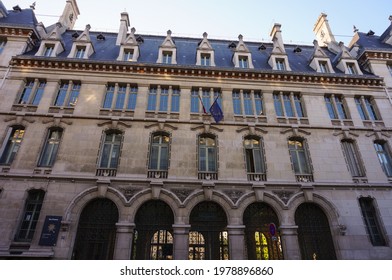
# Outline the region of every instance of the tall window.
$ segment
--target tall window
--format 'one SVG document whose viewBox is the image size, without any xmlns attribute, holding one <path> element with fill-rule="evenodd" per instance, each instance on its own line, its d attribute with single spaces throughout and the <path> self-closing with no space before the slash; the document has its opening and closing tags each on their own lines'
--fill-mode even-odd
<svg viewBox="0 0 392 280">
<path fill-rule="evenodd" d="M 170 138 L 167 134 L 163 133 L 156 133 L 152 135 L 151 141 L 151 145 L 149 161 L 149 169 L 152 170 L 168 170 L 169 162 L 169 148 Z"/>
<path fill-rule="evenodd" d="M 35 232 L 36 226 L 38 222 L 45 194 L 45 192 L 41 190 L 33 190 L 29 191 L 27 199 L 25 204 L 22 221 L 15 237 L 15 241 L 24 242 L 30 242 L 33 238 Z"/>
<path fill-rule="evenodd" d="M 203 107 L 204 105 L 205 113 L 208 113 L 211 106 L 216 99 L 218 101 L 217 102 L 220 106 L 222 109 L 222 103 L 221 90 L 218 88 L 192 88 L 191 93 L 191 113 L 204 113 Z M 198 105 L 201 104 L 202 102 L 202 105 Z"/>
<path fill-rule="evenodd" d="M 254 116 L 263 115 L 263 103 L 262 94 L 260 91 L 246 90 L 234 90 L 232 94 L 233 104 L 233 110 L 235 115 Z"/>
<path fill-rule="evenodd" d="M 374 199 L 366 197 L 361 197 L 363 198 L 359 198 L 359 202 L 362 214 L 366 228 L 367 233 L 373 246 L 386 246 L 386 241 L 382 232 L 379 217 L 377 214 L 376 209 L 374 205 Z"/>
<path fill-rule="evenodd" d="M 300 94 L 294 93 L 286 93 L 280 92 L 278 93 L 274 93 L 273 96 L 276 115 L 279 117 L 286 117 L 293 118 L 291 117 L 304 118 L 305 116 L 305 112 L 303 103 Z"/>
<path fill-rule="evenodd" d="M 259 176 L 265 174 L 266 170 L 265 165 L 262 144 L 259 138 L 250 137 L 246 137 L 244 141 L 245 154 L 246 162 L 246 166 L 248 175 L 248 179 L 252 180 L 256 180 L 256 175 L 259 175 L 258 180 L 265 179 Z"/>
<path fill-rule="evenodd" d="M 163 112 L 167 112 L 168 110 L 168 106 L 169 92 L 169 88 L 167 87 L 161 87 L 160 96 L 160 98 L 159 111 Z"/>
<path fill-rule="evenodd" d="M 128 84 L 119 84 L 109 83 L 106 88 L 106 91 L 103 103 L 102 108 L 105 109 L 124 110 L 122 109 L 130 110 L 134 110 L 136 107 L 137 93 L 138 89 L 136 85 Z"/>
<path fill-rule="evenodd" d="M 162 56 L 162 63 L 165 64 L 171 64 L 172 62 L 172 57 L 173 53 L 170 51 L 163 51 Z"/>
<path fill-rule="evenodd" d="M 387 143 L 382 141 L 377 141 L 373 143 L 379 160 L 381 165 L 384 172 L 388 177 L 392 177 L 392 158 L 390 150 Z"/>
<path fill-rule="evenodd" d="M 342 96 L 328 95 L 327 94 L 324 98 L 329 115 L 331 119 L 339 119 L 344 120 L 349 118 L 348 116 L 346 107 Z"/>
<path fill-rule="evenodd" d="M 54 128 L 49 130 L 41 156 L 39 160 L 38 166 L 41 167 L 52 167 L 56 158 L 60 142 L 62 136 L 62 132 L 63 132 L 61 128 Z"/>
<path fill-rule="evenodd" d="M 199 171 L 202 172 L 217 172 L 217 150 L 215 137 L 208 135 L 203 135 L 199 136 Z"/>
<path fill-rule="evenodd" d="M 354 141 L 348 140 L 342 140 L 342 146 L 348 167 L 352 176 L 355 177 L 364 177 L 365 175 L 364 169 L 360 157 L 359 152 L 356 145 Z"/>
<path fill-rule="evenodd" d="M 38 105 L 43 95 L 46 84 L 46 81 L 35 79 L 28 79 L 26 82 L 21 94 L 20 95 L 18 99 L 18 104 L 30 104 L 35 106 L 39 106 Z"/>
<path fill-rule="evenodd" d="M 14 127 L 10 127 L 7 132 L 7 134 L 5 138 L 6 139 L 3 144 L 0 151 L 1 156 L 0 159 L 0 164 L 5 165 L 11 165 L 21 145 L 24 135 L 25 131 L 24 127 L 16 126 Z"/>
<path fill-rule="evenodd" d="M 81 86 L 80 82 L 76 81 L 62 81 L 60 85 L 54 104 L 54 106 L 64 107 L 75 107 L 77 103 L 80 91 Z"/>
<path fill-rule="evenodd" d="M 99 168 L 112 169 L 116 169 L 118 165 L 120 153 L 120 150 L 123 136 L 121 132 L 117 131 L 109 131 L 105 133 L 104 138 L 104 143 L 103 141 L 101 152 L 99 164 Z"/>
<path fill-rule="evenodd" d="M 300 175 L 312 174 L 311 173 L 311 171 L 309 159 L 307 150 L 305 146 L 305 141 L 299 138 L 290 138 L 288 142 L 289 148 L 289 150 L 295 174 Z"/>
</svg>

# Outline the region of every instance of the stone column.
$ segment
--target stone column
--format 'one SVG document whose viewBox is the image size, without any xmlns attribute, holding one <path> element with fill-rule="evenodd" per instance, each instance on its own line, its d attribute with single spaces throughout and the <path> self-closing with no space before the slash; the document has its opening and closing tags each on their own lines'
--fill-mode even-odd
<svg viewBox="0 0 392 280">
<path fill-rule="evenodd" d="M 280 231 L 280 235 L 281 239 L 284 258 L 287 260 L 300 260 L 301 258 L 297 232 L 298 226 L 294 225 L 283 225 L 279 227 Z"/>
<path fill-rule="evenodd" d="M 131 256 L 132 242 L 133 240 L 135 224 L 131 223 L 116 223 L 117 230 L 116 235 L 116 246 L 114 251 L 114 255 L 113 259 L 118 260 L 129 260 Z"/>
<path fill-rule="evenodd" d="M 233 260 L 243 260 L 247 258 L 245 255 L 245 245 L 244 232 L 245 226 L 243 225 L 234 225 L 230 226 L 227 226 L 228 233 L 229 237 L 229 247 L 230 259 Z"/>
<path fill-rule="evenodd" d="M 173 227 L 174 239 L 173 254 L 173 258 L 176 260 L 188 260 L 189 234 L 190 225 L 178 225 L 174 224 Z"/>
</svg>

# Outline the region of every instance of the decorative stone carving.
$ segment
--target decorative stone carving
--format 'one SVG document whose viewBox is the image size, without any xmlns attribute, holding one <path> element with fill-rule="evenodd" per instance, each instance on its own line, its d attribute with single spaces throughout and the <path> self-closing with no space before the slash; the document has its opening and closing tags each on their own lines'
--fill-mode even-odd
<svg viewBox="0 0 392 280">
<path fill-rule="evenodd" d="M 172 192 L 178 197 L 181 202 L 184 202 L 186 199 L 193 191 L 192 189 L 171 189 Z"/>
<path fill-rule="evenodd" d="M 137 193 L 141 191 L 143 189 L 139 188 L 128 187 L 126 188 L 119 188 L 119 189 L 124 195 L 128 201 Z"/>
<path fill-rule="evenodd" d="M 245 191 L 235 190 L 224 190 L 223 192 L 232 200 L 234 204 L 243 196 L 244 192 Z"/>
<path fill-rule="evenodd" d="M 283 202 L 287 205 L 287 203 L 290 199 L 293 196 L 294 192 L 288 191 L 273 191 L 274 194 L 278 196 L 281 200 Z"/>
</svg>

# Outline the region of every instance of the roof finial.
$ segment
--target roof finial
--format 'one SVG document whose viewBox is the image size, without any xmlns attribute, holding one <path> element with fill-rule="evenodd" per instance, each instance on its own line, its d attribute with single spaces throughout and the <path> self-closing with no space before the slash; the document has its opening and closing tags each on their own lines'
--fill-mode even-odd
<svg viewBox="0 0 392 280">
<path fill-rule="evenodd" d="M 30 8 L 33 10 L 35 10 L 36 2 L 34 2 L 31 6 L 30 4 Z"/>
<path fill-rule="evenodd" d="M 132 27 L 131 29 L 131 33 L 134 34 L 135 34 L 136 30 L 135 27 Z"/>
<path fill-rule="evenodd" d="M 207 38 L 208 34 L 209 33 L 205 32 L 203 34 L 203 38 Z"/>
<path fill-rule="evenodd" d="M 392 25 L 392 14 L 391 16 L 390 14 L 389 19 L 391 22 Z"/>
<path fill-rule="evenodd" d="M 353 32 L 355 33 L 359 31 L 359 30 L 354 24 L 353 26 Z"/>
<path fill-rule="evenodd" d="M 167 33 L 168 36 L 171 36 L 172 35 L 172 31 L 170 30 L 168 30 Z"/>
</svg>

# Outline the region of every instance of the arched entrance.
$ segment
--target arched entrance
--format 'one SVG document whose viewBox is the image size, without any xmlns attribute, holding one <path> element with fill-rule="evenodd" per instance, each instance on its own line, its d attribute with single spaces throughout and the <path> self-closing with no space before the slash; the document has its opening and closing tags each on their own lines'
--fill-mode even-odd
<svg viewBox="0 0 392 280">
<path fill-rule="evenodd" d="M 80 216 L 76 238 L 75 244 L 72 257 L 73 259 L 82 260 L 108 260 L 113 259 L 114 248 L 116 237 L 116 224 L 118 221 L 119 215 L 117 207 L 110 199 L 94 199 L 85 206 Z"/>
<path fill-rule="evenodd" d="M 247 207 L 244 213 L 243 220 L 245 227 L 245 234 L 247 249 L 248 260 L 278 260 L 283 259 L 283 255 L 280 236 L 277 230 L 274 231 L 280 224 L 277 216 L 273 209 L 268 205 L 264 203 L 253 203 Z"/>
<path fill-rule="evenodd" d="M 149 201 L 143 204 L 137 211 L 135 219 L 135 225 L 136 223 L 132 254 L 132 259 L 141 260 L 168 260 L 173 259 L 173 233 L 172 226 L 174 222 L 174 216 L 172 210 L 165 202 L 157 200 Z"/>
<path fill-rule="evenodd" d="M 190 224 L 191 226 L 189 234 L 189 259 L 194 260 L 229 260 L 229 253 L 228 234 L 226 230 L 227 224 L 227 218 L 225 213 L 219 205 L 213 202 L 201 202 L 192 209 L 190 216 Z"/>
<path fill-rule="evenodd" d="M 298 227 L 298 237 L 302 259 L 309 259 L 332 260 L 336 259 L 336 255 L 333 242 L 329 224 L 327 217 L 321 208 L 315 204 L 311 203 L 302 203 L 297 209 L 295 213 L 295 221 Z"/>
</svg>

